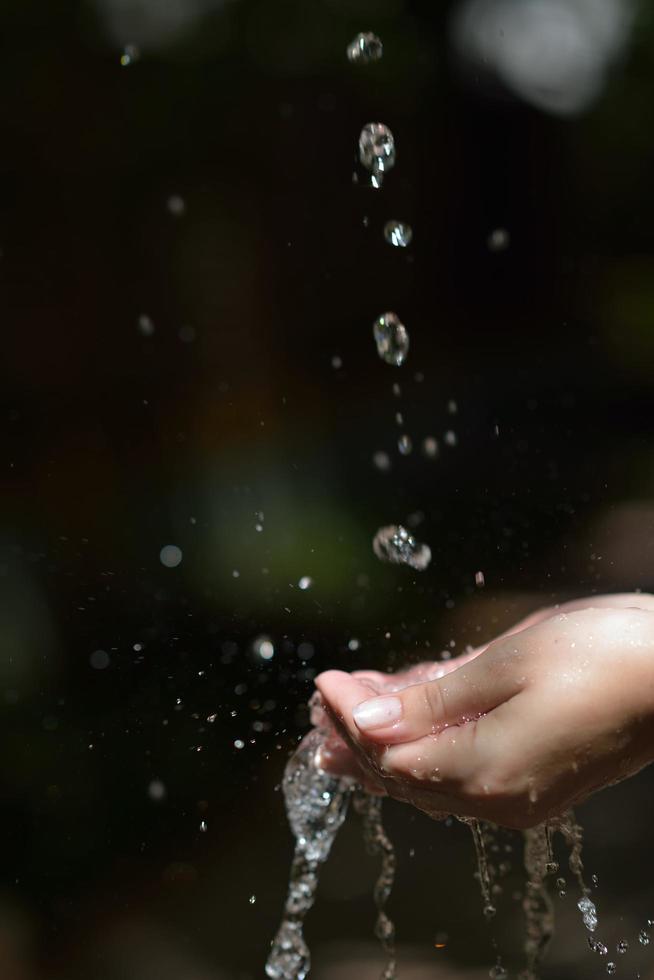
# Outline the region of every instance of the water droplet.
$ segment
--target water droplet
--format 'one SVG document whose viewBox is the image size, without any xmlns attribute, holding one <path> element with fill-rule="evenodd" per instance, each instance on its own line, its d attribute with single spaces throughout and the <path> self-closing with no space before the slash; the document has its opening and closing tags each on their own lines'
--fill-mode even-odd
<svg viewBox="0 0 654 980">
<path fill-rule="evenodd" d="M 599 879 L 597 874 L 593 874 L 591 877 L 591 881 L 594 887 L 597 887 L 599 883 Z"/>
<path fill-rule="evenodd" d="M 612 975 L 615 974 L 616 970 L 616 965 L 613 961 L 609 961 L 606 966 L 606 970 L 608 974 Z"/>
<path fill-rule="evenodd" d="M 496 228 L 489 233 L 487 240 L 488 249 L 492 252 L 499 252 L 508 248 L 510 241 L 509 231 L 503 228 Z"/>
<path fill-rule="evenodd" d="M 650 943 L 650 936 L 646 930 L 640 930 L 638 938 L 639 943 L 643 946 L 648 946 Z"/>
<path fill-rule="evenodd" d="M 412 451 L 412 442 L 411 437 L 407 434 L 402 434 L 398 440 L 398 448 L 399 452 L 403 455 L 409 455 Z"/>
<path fill-rule="evenodd" d="M 154 779 L 149 783 L 148 790 L 148 795 L 152 801 L 157 802 L 164 800 L 167 794 L 166 788 L 163 782 L 158 779 Z"/>
<path fill-rule="evenodd" d="M 357 35 L 347 47 L 347 56 L 349 61 L 353 63 L 368 63 L 380 60 L 383 54 L 383 45 L 381 40 L 378 36 L 371 32 L 362 32 Z"/>
<path fill-rule="evenodd" d="M 313 584 L 313 579 L 309 576 L 302 576 L 298 582 L 298 588 L 304 591 L 308 590 Z"/>
<path fill-rule="evenodd" d="M 458 442 L 458 438 L 456 434 L 453 430 L 448 430 L 444 436 L 444 440 L 447 445 L 452 447 L 456 446 Z"/>
<path fill-rule="evenodd" d="M 376 451 L 373 456 L 373 463 L 376 468 L 385 473 L 391 469 L 391 460 L 388 454 L 383 451 Z"/>
<path fill-rule="evenodd" d="M 508 976 L 508 972 L 504 966 L 498 963 L 496 966 L 492 967 L 489 971 L 489 977 L 493 980 L 507 980 Z"/>
<path fill-rule="evenodd" d="M 496 914 L 496 908 L 491 904 L 486 904 L 483 909 L 483 915 L 487 920 L 491 920 Z"/>
<path fill-rule="evenodd" d="M 248 901 L 250 905 L 254 905 L 256 902 L 256 897 L 254 894 L 250 896 Z"/>
<path fill-rule="evenodd" d="M 373 333 L 379 357 L 387 363 L 399 367 L 404 363 L 409 349 L 409 336 L 406 329 L 395 313 L 387 312 L 378 317 L 373 326 Z"/>
<path fill-rule="evenodd" d="M 200 828 L 199 826 L 200 831 L 204 833 L 208 831 L 208 826 L 206 821 L 202 820 L 200 823 Z"/>
<path fill-rule="evenodd" d="M 196 337 L 196 331 L 194 327 L 190 325 L 182 325 L 178 332 L 178 336 L 180 340 L 184 343 L 193 343 Z"/>
<path fill-rule="evenodd" d="M 483 587 L 485 584 L 485 577 L 483 571 L 477 571 L 475 574 L 475 584 L 479 587 Z M 555 873 L 558 869 L 558 865 L 552 866 L 552 870 L 548 870 L 548 873 Z"/>
<path fill-rule="evenodd" d="M 165 545 L 161 550 L 159 555 L 160 561 L 165 567 L 170 568 L 176 567 L 181 563 L 183 556 L 182 550 L 177 545 Z"/>
<path fill-rule="evenodd" d="M 212 713 L 207 716 L 206 721 L 211 724 L 213 724 L 216 720 L 218 716 L 217 713 Z"/>
<path fill-rule="evenodd" d="M 377 532 L 373 541 L 373 551 L 380 560 L 394 564 L 405 564 L 417 570 L 425 570 L 431 561 L 431 551 L 427 545 L 419 542 L 401 525 L 393 526 L 381 527 Z"/>
<path fill-rule="evenodd" d="M 412 240 L 413 236 L 412 226 L 394 219 L 387 221 L 384 227 L 384 236 L 386 241 L 394 247 L 403 248 L 408 247 Z"/>
<path fill-rule="evenodd" d="M 390 130 L 384 123 L 368 123 L 362 128 L 359 139 L 359 157 L 362 165 L 371 172 L 372 176 L 371 182 L 373 187 L 377 188 L 381 186 L 383 175 L 395 165 L 396 156 L 394 138 Z"/>
<path fill-rule="evenodd" d="M 89 660 L 91 667 L 97 670 L 101 670 L 105 669 L 109 666 L 110 660 L 109 654 L 105 651 L 101 649 L 96 650 L 90 655 Z"/>
<path fill-rule="evenodd" d="M 339 355 L 334 355 L 331 359 L 331 365 L 334 370 L 338 370 L 342 367 L 343 363 L 342 359 Z"/>
<path fill-rule="evenodd" d="M 360 645 L 360 641 L 356 638 L 351 638 L 348 642 L 348 649 L 353 652 L 359 649 Z"/>
<path fill-rule="evenodd" d="M 138 317 L 137 324 L 138 329 L 142 336 L 149 337 L 153 335 L 155 331 L 155 326 L 153 320 L 146 314 L 142 314 Z"/>
<path fill-rule="evenodd" d="M 233 744 L 236 749 L 239 750 L 243 749 L 245 744 L 243 740 L 241 739 L 236 739 Z"/>
<path fill-rule="evenodd" d="M 556 884 L 557 888 L 561 890 L 565 890 L 567 884 L 565 878 L 561 877 L 556 879 Z"/>
<path fill-rule="evenodd" d="M 429 436 L 424 439 L 422 443 L 422 451 L 425 457 L 432 459 L 437 458 L 439 451 L 438 441 L 433 437 Z"/>
<path fill-rule="evenodd" d="M 264 661 L 269 661 L 273 658 L 275 651 L 274 645 L 268 636 L 260 636 L 253 641 L 252 648 L 252 652 L 255 657 Z"/>
<path fill-rule="evenodd" d="M 126 44 L 123 50 L 123 52 L 120 58 L 120 62 L 121 66 L 126 67 L 135 63 L 140 59 L 140 49 L 134 44 Z"/>
<path fill-rule="evenodd" d="M 625 954 L 627 951 L 629 946 L 628 941 L 624 940 L 619 940 L 616 945 L 617 952 L 620 954 Z"/>
<path fill-rule="evenodd" d="M 395 412 L 395 420 L 398 425 L 402 425 L 404 421 L 403 413 L 399 412 Z"/>
<path fill-rule="evenodd" d="M 171 195 L 167 201 L 167 208 L 170 214 L 176 217 L 180 217 L 184 215 L 186 211 L 186 205 L 184 199 L 179 195 Z"/>
</svg>

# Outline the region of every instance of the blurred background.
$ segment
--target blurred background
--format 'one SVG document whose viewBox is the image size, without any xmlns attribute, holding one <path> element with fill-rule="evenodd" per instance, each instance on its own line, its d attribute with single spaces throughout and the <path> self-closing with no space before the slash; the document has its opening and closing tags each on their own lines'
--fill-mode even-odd
<svg viewBox="0 0 654 980">
<path fill-rule="evenodd" d="M 71 0 L 59 3 L 0 1 L 0 305 L 2 316 L 0 575 L 1 830 L 0 973 L 4 980 L 249 980 L 259 976 L 281 912 L 292 848 L 279 787 L 286 758 L 308 724 L 306 706 L 315 673 L 329 667 L 382 669 L 465 650 L 539 606 L 594 592 L 654 588 L 654 210 L 652 129 L 654 12 L 648 4 L 616 0 Z M 401 978 L 487 977 L 496 942 L 513 975 L 521 967 L 520 840 L 492 929 L 484 923 L 468 829 L 387 805 L 387 821 L 398 850 L 399 874 L 390 909 L 398 924 Z M 588 876 L 596 873 L 601 935 L 623 976 L 653 975 L 654 961 L 636 937 L 654 911 L 650 882 L 653 775 L 646 772 L 583 806 Z M 384 962 L 372 938 L 374 861 L 365 856 L 354 815 L 338 839 L 307 927 L 317 979 L 377 978 Z M 607 962 L 589 951 L 572 887 L 557 903 L 560 928 L 545 974 L 566 979 L 605 975 Z M 370 544 L 378 526 L 402 522 L 432 548 L 432 564 L 423 574 L 378 563 Z M 371 119 L 391 126 L 398 158 L 381 191 L 372 190 L 355 157 L 359 130 Z M 412 337 L 409 357 L 399 370 L 377 358 L 372 321 L 385 310 L 397 310 Z M 349 64 L 346 47 L 358 31 L 375 31 L 385 43 L 381 62 Z M 383 224 L 394 218 L 411 223 L 415 238 L 406 250 L 384 241 Z M 399 435 L 411 436 L 412 453 L 398 452 Z M 628 954 L 613 957 L 617 939 L 629 940 Z"/>
</svg>

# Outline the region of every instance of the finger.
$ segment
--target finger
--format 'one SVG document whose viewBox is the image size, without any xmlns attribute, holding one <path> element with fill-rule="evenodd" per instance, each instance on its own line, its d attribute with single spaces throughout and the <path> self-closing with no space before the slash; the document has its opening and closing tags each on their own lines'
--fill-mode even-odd
<svg viewBox="0 0 654 980">
<path fill-rule="evenodd" d="M 358 690 L 352 687 L 348 688 L 340 710 L 350 709 L 357 728 L 366 739 L 385 744 L 411 741 L 440 731 L 449 726 L 462 724 L 490 711 L 517 694 L 525 684 L 525 679 L 520 670 L 510 668 L 519 655 L 513 647 L 508 649 L 506 643 L 500 642 L 483 654 L 442 677 L 425 683 L 412 685 L 391 695 L 368 697 L 357 704 L 350 705 Z"/>
<path fill-rule="evenodd" d="M 316 761 L 319 768 L 336 777 L 353 779 L 369 793 L 376 795 L 386 795 L 382 785 L 371 777 L 369 773 L 364 770 L 358 762 L 352 750 L 341 741 L 330 740 L 319 748 Z"/>
</svg>

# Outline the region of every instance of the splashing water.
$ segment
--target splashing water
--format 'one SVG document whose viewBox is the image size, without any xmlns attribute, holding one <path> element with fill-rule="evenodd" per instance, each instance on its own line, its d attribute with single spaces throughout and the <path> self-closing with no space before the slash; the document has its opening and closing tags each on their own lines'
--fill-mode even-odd
<svg viewBox="0 0 654 980">
<path fill-rule="evenodd" d="M 460 821 L 469 826 L 472 834 L 478 863 L 478 873 L 483 903 L 483 914 L 487 920 L 492 919 L 497 912 L 492 900 L 491 875 L 482 826 L 478 819 L 466 817 L 459 817 Z"/>
<path fill-rule="evenodd" d="M 550 827 L 545 823 L 524 832 L 524 863 L 527 879 L 523 908 L 526 922 L 525 952 L 527 961 L 525 980 L 535 980 L 544 955 L 548 947 L 554 932 L 554 909 L 545 881 L 547 875 L 556 873 L 558 866 L 553 859 Z"/>
<path fill-rule="evenodd" d="M 378 36 L 371 32 L 363 32 L 358 34 L 347 47 L 347 56 L 349 61 L 353 63 L 367 63 L 377 61 L 381 59 L 383 54 L 383 45 L 381 40 Z"/>
<path fill-rule="evenodd" d="M 388 957 L 382 980 L 395 980 L 396 974 L 395 931 L 394 924 L 385 911 L 395 877 L 396 859 L 394 848 L 384 829 L 381 813 L 382 799 L 357 790 L 354 797 L 354 808 L 363 819 L 364 838 L 367 849 L 372 855 L 381 855 L 381 869 L 374 888 L 374 898 L 378 913 L 375 929 L 375 933 Z"/>
<path fill-rule="evenodd" d="M 373 333 L 379 357 L 387 363 L 399 367 L 405 362 L 409 347 L 409 334 L 396 313 L 386 312 L 378 317 L 373 326 Z"/>
<path fill-rule="evenodd" d="M 431 550 L 426 544 L 418 542 L 402 525 L 392 525 L 378 529 L 373 541 L 373 551 L 380 560 L 393 564 L 405 564 L 419 571 L 426 569 L 431 560 Z"/>
<path fill-rule="evenodd" d="M 266 965 L 266 975 L 273 980 L 304 980 L 310 969 L 310 953 L 303 935 L 303 920 L 314 902 L 318 879 L 318 866 L 326 861 L 337 833 L 345 818 L 351 793 L 351 785 L 328 775 L 316 765 L 316 754 L 322 742 L 322 736 L 315 728 L 302 742 L 287 764 L 283 780 L 283 789 L 288 820 L 296 841 L 282 923 L 271 945 L 271 949 Z"/>
<path fill-rule="evenodd" d="M 359 139 L 359 158 L 363 167 L 370 171 L 372 176 L 371 181 L 373 187 L 377 188 L 381 187 L 384 175 L 395 165 L 396 155 L 394 138 L 390 129 L 384 123 L 368 123 L 362 128 Z"/>
</svg>

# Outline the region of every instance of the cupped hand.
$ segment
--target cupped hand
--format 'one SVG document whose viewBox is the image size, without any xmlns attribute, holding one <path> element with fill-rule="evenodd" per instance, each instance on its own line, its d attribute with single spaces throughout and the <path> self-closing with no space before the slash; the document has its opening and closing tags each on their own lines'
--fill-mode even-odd
<svg viewBox="0 0 654 980">
<path fill-rule="evenodd" d="M 357 778 L 369 789 L 409 802 L 433 816 L 449 813 L 480 818 L 511 827 L 528 827 L 557 814 L 599 788 L 631 774 L 654 759 L 654 599 L 646 595 L 598 597 L 534 615 L 482 650 L 446 663 L 421 665 L 402 675 L 329 671 L 315 681 L 333 728 L 326 726 L 326 742 L 320 762 L 326 770 Z"/>
</svg>

